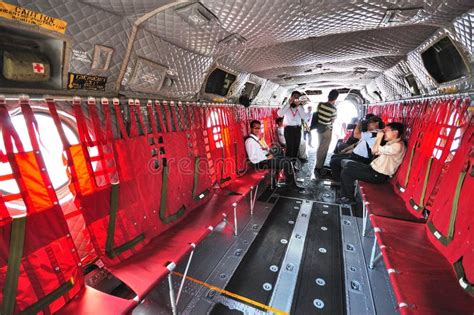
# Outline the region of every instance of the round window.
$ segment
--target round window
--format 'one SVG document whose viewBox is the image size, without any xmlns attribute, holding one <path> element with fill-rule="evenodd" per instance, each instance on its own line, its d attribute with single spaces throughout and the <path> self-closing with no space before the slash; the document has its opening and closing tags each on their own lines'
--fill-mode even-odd
<svg viewBox="0 0 474 315">
<path fill-rule="evenodd" d="M 67 174 L 66 166 L 63 159 L 63 146 L 53 120 L 51 116 L 41 113 L 35 113 L 35 117 L 38 123 L 39 139 L 40 149 L 50 178 L 53 186 L 57 191 L 69 183 L 69 178 Z M 12 123 L 19 136 L 26 151 L 32 151 L 31 143 L 25 121 L 24 116 L 21 114 L 11 117 Z M 15 180 L 9 180 L 7 181 L 0 181 L 0 189 L 5 194 L 14 194 L 20 192 Z M 78 143 L 78 137 L 75 131 L 67 124 L 63 122 L 62 125 L 67 138 L 71 144 Z M 0 175 L 11 174 L 11 168 L 9 163 L 0 163 Z M 0 144 L 1 149 L 5 152 L 4 142 L 2 140 Z M 16 148 L 13 149 L 17 152 Z"/>
</svg>

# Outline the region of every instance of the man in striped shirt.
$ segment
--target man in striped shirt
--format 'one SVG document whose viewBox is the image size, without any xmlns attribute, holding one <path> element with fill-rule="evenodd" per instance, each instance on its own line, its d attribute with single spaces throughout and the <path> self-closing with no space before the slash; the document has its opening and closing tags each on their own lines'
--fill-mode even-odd
<svg viewBox="0 0 474 315">
<path fill-rule="evenodd" d="M 328 102 L 319 103 L 317 110 L 317 115 L 318 119 L 317 128 L 319 142 L 318 144 L 316 165 L 315 170 L 315 175 L 320 175 L 322 169 L 324 164 L 331 141 L 333 124 L 336 118 L 337 112 L 335 105 L 335 103 L 340 93 L 336 90 L 330 90 L 328 97 Z"/>
</svg>

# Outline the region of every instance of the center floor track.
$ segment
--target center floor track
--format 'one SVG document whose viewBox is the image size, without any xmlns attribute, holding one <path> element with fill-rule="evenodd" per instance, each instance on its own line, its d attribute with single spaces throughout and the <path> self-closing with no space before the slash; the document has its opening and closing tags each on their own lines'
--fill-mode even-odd
<svg viewBox="0 0 474 315">
<path fill-rule="evenodd" d="M 344 314 L 344 280 L 341 262 L 341 243 L 339 207 L 320 203 L 312 203 L 311 215 L 308 226 L 302 258 L 299 265 L 298 279 L 294 287 L 287 287 L 288 293 L 294 290 L 294 297 L 291 304 L 291 314 L 309 314 L 317 312 L 319 314 Z M 227 290 L 265 304 L 270 304 L 274 287 L 281 269 L 285 267 L 288 271 L 291 265 L 281 265 L 288 250 L 288 241 L 296 221 L 302 200 L 280 198 L 274 208 L 262 230 L 226 288 Z M 210 314 L 236 314 L 234 310 L 219 302 Z"/>
</svg>

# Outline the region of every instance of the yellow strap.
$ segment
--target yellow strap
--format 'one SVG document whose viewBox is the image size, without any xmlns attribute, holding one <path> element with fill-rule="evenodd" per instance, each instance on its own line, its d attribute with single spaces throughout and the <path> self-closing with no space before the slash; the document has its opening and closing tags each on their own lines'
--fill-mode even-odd
<svg viewBox="0 0 474 315">
<path fill-rule="evenodd" d="M 221 294 L 223 294 L 241 301 L 254 306 L 273 312 L 274 314 L 281 315 L 289 315 L 289 313 L 279 310 L 251 299 L 242 296 L 219 288 L 188 276 L 185 278 L 190 281 L 198 284 L 208 288 Z M 181 273 L 177 272 L 172 272 L 176 275 L 181 277 L 185 276 Z"/>
</svg>

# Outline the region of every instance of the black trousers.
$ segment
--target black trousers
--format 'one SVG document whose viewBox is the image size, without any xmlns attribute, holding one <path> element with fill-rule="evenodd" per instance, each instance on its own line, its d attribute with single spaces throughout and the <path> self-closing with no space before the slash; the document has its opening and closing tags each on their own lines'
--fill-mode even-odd
<svg viewBox="0 0 474 315">
<path fill-rule="evenodd" d="M 299 149 L 301 138 L 301 126 L 286 126 L 284 130 L 284 134 L 286 142 L 286 156 L 291 159 L 296 159 L 298 156 Z"/>
<path fill-rule="evenodd" d="M 370 160 L 368 159 L 353 153 L 349 154 L 334 154 L 331 158 L 330 164 L 332 175 L 334 180 L 339 181 L 341 176 L 342 164 L 342 160 L 348 159 L 366 164 L 370 164 Z"/>
<path fill-rule="evenodd" d="M 361 180 L 366 182 L 375 183 L 377 184 L 386 182 L 390 177 L 373 170 L 371 166 L 366 164 L 354 161 L 348 161 L 342 170 L 341 177 L 341 192 L 343 197 L 352 198 L 354 195 L 354 186 L 356 180 Z"/>
</svg>

